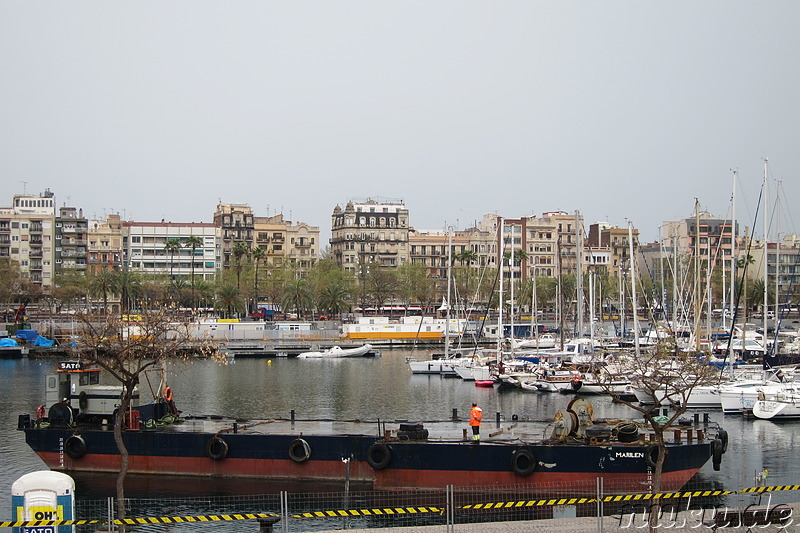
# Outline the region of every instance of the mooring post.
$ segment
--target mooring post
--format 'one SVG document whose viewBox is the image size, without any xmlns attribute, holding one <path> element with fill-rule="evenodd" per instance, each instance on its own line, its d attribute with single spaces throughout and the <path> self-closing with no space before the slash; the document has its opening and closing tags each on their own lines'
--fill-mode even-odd
<svg viewBox="0 0 800 533">
<path fill-rule="evenodd" d="M 276 516 L 274 517 L 261 517 L 257 519 L 259 523 L 259 533 L 273 533 L 273 525 L 279 521 L 280 517 Z"/>
</svg>

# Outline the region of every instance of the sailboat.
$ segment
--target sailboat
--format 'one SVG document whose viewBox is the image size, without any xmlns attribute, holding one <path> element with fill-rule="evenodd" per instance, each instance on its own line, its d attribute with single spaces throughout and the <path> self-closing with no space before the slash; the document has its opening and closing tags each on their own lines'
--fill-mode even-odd
<svg viewBox="0 0 800 533">
<path fill-rule="evenodd" d="M 415 361 L 407 359 L 412 374 L 426 374 L 455 375 L 454 365 L 461 362 L 462 353 L 458 351 L 451 353 L 451 345 L 450 327 L 451 321 L 451 306 L 449 302 L 451 295 L 451 284 L 452 278 L 451 274 L 452 258 L 452 235 L 448 230 L 447 276 L 447 297 L 443 299 L 442 303 L 439 309 L 445 311 L 446 315 L 444 337 L 444 343 L 445 347 L 443 356 L 438 357 L 434 355 L 431 359 L 420 361 Z"/>
</svg>

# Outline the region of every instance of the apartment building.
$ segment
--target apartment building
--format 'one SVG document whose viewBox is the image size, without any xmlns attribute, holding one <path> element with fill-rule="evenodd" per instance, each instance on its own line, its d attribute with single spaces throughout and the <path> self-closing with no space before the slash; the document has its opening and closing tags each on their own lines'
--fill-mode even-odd
<svg viewBox="0 0 800 533">
<path fill-rule="evenodd" d="M 233 252 L 237 243 L 243 243 L 247 249 L 253 249 L 255 242 L 255 218 L 252 210 L 248 204 L 219 203 L 213 217 L 213 224 L 221 229 L 221 249 L 222 267 L 227 268 L 231 266 L 233 261 Z"/>
<path fill-rule="evenodd" d="M 375 263 L 387 267 L 396 267 L 409 260 L 408 236 L 409 232 L 409 212 L 402 200 L 375 198 L 350 200 L 343 209 L 338 204 L 334 209 L 332 216 L 332 236 L 330 240 L 332 259 L 347 271 L 356 272 L 360 265 Z"/>
<path fill-rule="evenodd" d="M 123 261 L 128 268 L 148 273 L 188 278 L 192 275 L 209 280 L 213 279 L 216 272 L 221 266 L 220 229 L 212 223 L 135 222 L 127 221 L 122 223 L 123 233 L 122 239 Z M 186 240 L 190 237 L 197 237 L 200 241 L 200 245 L 193 249 Z M 174 250 L 168 248 L 167 243 L 174 239 L 181 243 L 181 248 Z"/>
<path fill-rule="evenodd" d="M 22 194 L 13 196 L 11 207 L 0 207 L 0 258 L 8 259 L 17 264 L 23 277 L 44 288 L 52 286 L 56 271 L 55 260 L 55 222 L 56 216 L 55 195 L 48 189 L 39 196 Z"/>
<path fill-rule="evenodd" d="M 88 221 L 83 216 L 82 210 L 74 207 L 62 207 L 58 209 L 58 215 L 55 219 L 55 227 L 54 238 L 55 242 L 54 253 L 55 270 L 56 274 L 70 272 L 77 272 L 84 276 L 87 270 L 88 248 Z"/>
<path fill-rule="evenodd" d="M 266 267 L 279 267 L 287 263 L 292 265 L 302 272 L 308 271 L 319 258 L 319 239 L 320 231 L 318 226 L 311 226 L 303 222 L 295 224 L 285 219 L 283 213 L 267 217 L 254 217 L 254 229 L 255 239 L 254 248 L 259 248 L 264 251 L 264 258 L 262 264 Z"/>
<path fill-rule="evenodd" d="M 123 250 L 122 245 L 122 222 L 119 214 L 112 214 L 107 216 L 105 220 L 88 220 L 88 264 L 87 273 L 96 274 L 104 270 L 114 270 L 122 267 Z"/>
</svg>

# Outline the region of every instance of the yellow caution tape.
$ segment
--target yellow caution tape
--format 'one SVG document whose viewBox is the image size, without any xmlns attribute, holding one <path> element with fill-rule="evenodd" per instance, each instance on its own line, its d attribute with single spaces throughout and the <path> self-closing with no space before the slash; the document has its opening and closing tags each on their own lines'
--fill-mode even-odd
<svg viewBox="0 0 800 533">
<path fill-rule="evenodd" d="M 204 515 L 198 516 L 168 517 L 127 518 L 114 520 L 114 524 L 122 524 L 133 525 L 144 524 L 167 523 L 202 522 L 232 521 L 241 520 L 251 520 L 261 518 L 277 517 L 281 516 L 276 514 L 254 513 L 243 513 L 239 514 Z"/>
<path fill-rule="evenodd" d="M 244 513 L 240 514 L 209 515 L 199 516 L 165 517 L 130 518 L 113 520 L 113 523 L 119 525 L 123 523 L 129 525 L 164 523 L 201 522 L 247 520 L 260 518 L 277 517 L 281 516 L 276 514 L 252 513 Z M 0 527 L 15 527 L 56 526 L 63 525 L 67 526 L 76 525 L 88 525 L 106 523 L 100 520 L 42 520 L 36 521 L 32 520 L 30 521 L 0 522 Z"/>
<path fill-rule="evenodd" d="M 310 512 L 292 515 L 293 518 L 322 518 L 352 516 L 380 516 L 399 515 L 428 513 L 443 514 L 445 510 L 437 507 L 406 507 L 404 508 L 382 508 L 351 510 L 335 510 Z"/>
<path fill-rule="evenodd" d="M 783 491 L 800 490 L 800 485 L 785 485 L 781 486 L 752 487 L 743 489 L 739 492 L 746 493 L 759 493 L 764 492 Z"/>
<path fill-rule="evenodd" d="M 739 491 L 711 490 L 676 492 L 628 494 L 604 496 L 601 501 L 607 503 L 649 500 L 657 500 L 730 495 L 742 493 L 756 493 L 800 490 L 800 485 L 781 485 L 743 488 Z M 332 518 L 356 516 L 386 516 L 420 514 L 444 514 L 445 509 L 437 507 L 389 507 L 383 508 L 340 510 L 316 511 L 290 515 L 294 518 Z M 243 513 L 195 516 L 130 518 L 114 520 L 114 524 L 138 525 L 143 524 L 229 521 L 276 517 L 281 515 L 265 513 Z M 468 510 L 485 510 L 597 503 L 597 498 L 564 498 L 477 503 L 457 507 Z M 0 522 L 0 527 L 17 527 L 90 525 L 105 523 L 99 520 L 41 520 L 37 521 L 14 521 Z"/>
<path fill-rule="evenodd" d="M 69 526 L 74 525 L 83 525 L 100 524 L 101 520 L 38 520 L 40 521 L 31 520 L 29 521 L 12 521 L 0 522 L 0 528 L 9 527 L 15 528 L 20 527 L 52 526 L 63 525 Z"/>
</svg>

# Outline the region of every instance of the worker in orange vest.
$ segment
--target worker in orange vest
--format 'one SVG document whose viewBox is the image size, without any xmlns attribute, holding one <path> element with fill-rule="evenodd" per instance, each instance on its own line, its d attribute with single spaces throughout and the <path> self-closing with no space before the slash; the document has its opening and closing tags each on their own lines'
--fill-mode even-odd
<svg viewBox="0 0 800 533">
<path fill-rule="evenodd" d="M 482 409 L 476 405 L 478 403 L 473 402 L 471 411 L 470 412 L 470 419 L 469 424 L 472 428 L 473 436 L 473 441 L 480 442 L 480 433 L 479 435 L 481 420 L 482 422 Z"/>
</svg>

